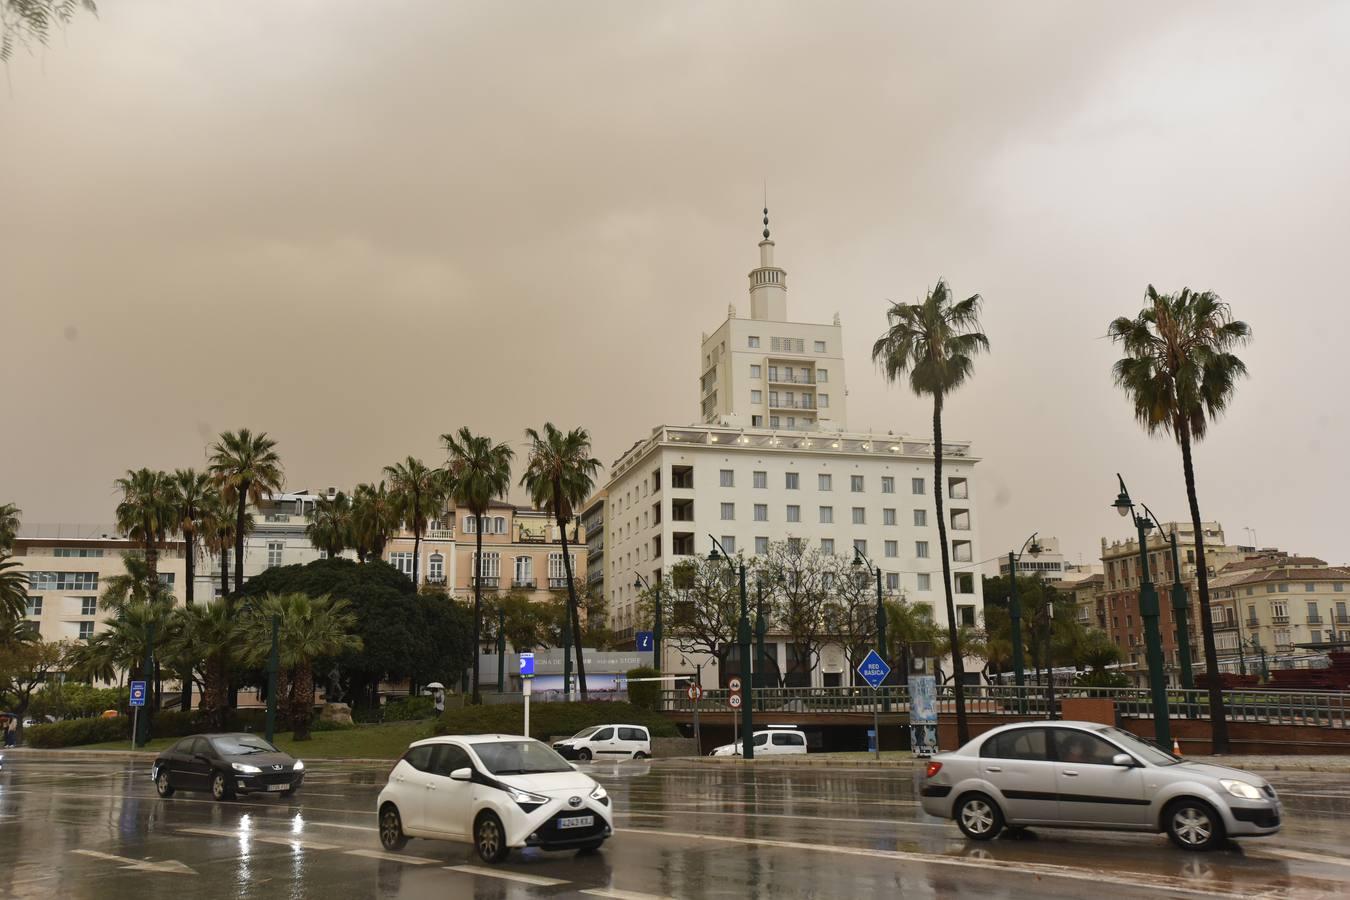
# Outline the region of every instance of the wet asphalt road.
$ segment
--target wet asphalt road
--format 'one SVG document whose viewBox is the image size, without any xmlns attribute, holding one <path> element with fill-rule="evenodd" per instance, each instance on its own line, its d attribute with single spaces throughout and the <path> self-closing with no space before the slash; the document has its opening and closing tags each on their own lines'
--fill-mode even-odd
<svg viewBox="0 0 1350 900">
<path fill-rule="evenodd" d="M 908 769 L 741 767 L 692 762 L 604 763 L 588 769 L 615 797 L 617 835 L 595 856 L 517 851 L 500 867 L 485 869 L 468 846 L 415 840 L 399 855 L 381 852 L 375 831 L 374 800 L 387 771 L 316 762 L 294 798 L 250 797 L 229 804 L 182 792 L 167 801 L 156 797 L 144 763 L 25 758 L 11 760 L 0 777 L 0 897 L 122 898 L 452 898 L 595 897 L 629 898 L 970 897 L 1021 898 L 1135 897 L 1350 897 L 1350 776 L 1270 773 L 1286 804 L 1286 828 L 1276 837 L 1245 841 L 1221 852 L 1197 855 L 1174 850 L 1164 837 L 1047 830 L 1026 838 L 977 844 L 966 841 L 953 825 L 926 817 L 915 803 L 914 774 Z"/>
</svg>

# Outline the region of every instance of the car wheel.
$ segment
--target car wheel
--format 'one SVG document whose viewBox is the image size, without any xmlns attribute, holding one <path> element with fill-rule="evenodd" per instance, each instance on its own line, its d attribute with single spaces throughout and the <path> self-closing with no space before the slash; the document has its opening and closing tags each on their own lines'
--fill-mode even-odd
<svg viewBox="0 0 1350 900">
<path fill-rule="evenodd" d="M 599 851 L 604 843 L 603 839 L 593 841 L 583 844 L 578 847 L 578 855 L 590 855 Z"/>
<path fill-rule="evenodd" d="M 648 754 L 641 751 L 636 751 L 633 758 L 636 760 L 644 760 L 648 758 Z"/>
<path fill-rule="evenodd" d="M 1164 815 L 1164 822 L 1168 835 L 1177 846 L 1189 851 L 1209 851 L 1224 841 L 1224 830 L 1222 819 L 1210 805 L 1200 800 L 1184 799 L 1170 804 Z"/>
<path fill-rule="evenodd" d="M 578 751 L 577 756 L 579 761 L 587 762 L 591 760 L 592 754 L 590 750 L 586 748 L 583 748 Z"/>
<path fill-rule="evenodd" d="M 504 828 L 499 818 L 493 812 L 484 812 L 475 823 L 475 847 L 480 857 L 489 864 L 495 864 L 504 861 L 509 853 Z"/>
<path fill-rule="evenodd" d="M 235 795 L 235 790 L 231 779 L 224 772 L 215 772 L 212 777 L 211 782 L 211 792 L 214 799 L 218 801 L 229 801 L 234 799 Z"/>
<path fill-rule="evenodd" d="M 157 792 L 159 796 L 165 798 L 170 797 L 174 794 L 175 790 L 171 784 L 167 767 L 161 767 L 158 772 L 155 782 Z"/>
<path fill-rule="evenodd" d="M 379 833 L 381 844 L 387 851 L 400 851 L 406 846 L 408 839 L 404 833 L 401 824 L 401 817 L 396 806 L 391 803 L 385 805 L 381 810 L 379 820 Z"/>
<path fill-rule="evenodd" d="M 997 804 L 985 794 L 973 793 L 962 796 L 956 805 L 955 818 L 959 827 L 966 836 L 973 840 L 989 840 L 997 836 L 1004 828 L 1004 818 Z"/>
</svg>

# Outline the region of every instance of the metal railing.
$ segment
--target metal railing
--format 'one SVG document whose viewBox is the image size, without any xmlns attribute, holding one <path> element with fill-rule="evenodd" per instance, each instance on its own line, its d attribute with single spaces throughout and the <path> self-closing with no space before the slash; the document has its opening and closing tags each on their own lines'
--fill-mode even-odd
<svg viewBox="0 0 1350 900">
<path fill-rule="evenodd" d="M 1288 725 L 1310 725 L 1334 729 L 1350 729 L 1350 692 L 1284 691 L 1251 688 L 1223 691 L 1227 718 L 1232 721 Z M 754 688 L 750 693 L 756 710 L 780 713 L 870 713 L 878 703 L 889 703 L 892 712 L 908 712 L 908 690 L 904 684 L 884 686 L 879 692 L 865 686 L 794 688 Z M 987 716 L 1051 717 L 1051 706 L 1043 685 L 970 685 L 964 691 L 967 714 Z M 1061 712 L 1064 699 L 1097 699 L 1113 701 L 1117 715 L 1124 718 L 1151 718 L 1153 713 L 1151 692 L 1146 688 L 1099 688 L 1056 684 L 1055 713 Z M 1169 716 L 1176 719 L 1209 717 L 1208 690 L 1168 689 Z M 670 713 L 691 712 L 695 706 L 682 686 L 661 690 L 661 709 Z M 729 712 L 726 689 L 708 689 L 697 704 L 700 713 Z M 938 686 L 937 705 L 940 713 L 955 713 L 954 685 Z"/>
</svg>

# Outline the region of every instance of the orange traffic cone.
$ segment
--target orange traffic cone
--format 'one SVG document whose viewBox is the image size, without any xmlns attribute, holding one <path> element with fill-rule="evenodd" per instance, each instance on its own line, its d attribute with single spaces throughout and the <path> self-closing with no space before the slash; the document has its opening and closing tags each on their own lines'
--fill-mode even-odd
<svg viewBox="0 0 1350 900">
<path fill-rule="evenodd" d="M 1178 740 L 1174 738 L 1173 743 L 1172 751 L 1173 755 L 1179 757 L 1183 756 Z"/>
</svg>

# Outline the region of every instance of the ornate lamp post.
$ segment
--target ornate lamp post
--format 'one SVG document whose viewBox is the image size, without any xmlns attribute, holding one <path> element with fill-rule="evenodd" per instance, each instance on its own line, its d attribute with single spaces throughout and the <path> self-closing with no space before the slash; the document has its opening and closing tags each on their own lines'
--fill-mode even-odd
<svg viewBox="0 0 1350 900">
<path fill-rule="evenodd" d="M 738 571 L 739 577 L 740 618 L 738 629 L 738 642 L 742 690 L 753 693 L 752 671 L 750 654 L 752 633 L 749 618 L 746 585 L 746 567 L 744 563 L 735 564 L 715 536 L 708 534 L 714 545 L 707 559 L 714 562 L 724 559 Z M 741 706 L 743 750 L 743 759 L 753 760 L 753 703 L 743 694 Z"/>
<path fill-rule="evenodd" d="M 1158 621 L 1160 609 L 1158 596 L 1151 579 L 1148 561 L 1147 534 L 1153 528 L 1152 513 L 1144 505 L 1145 515 L 1134 514 L 1135 505 L 1130 497 L 1122 477 L 1118 474 L 1120 493 L 1112 505 L 1122 517 L 1132 515 L 1137 532 L 1140 561 L 1139 606 L 1145 629 L 1145 639 L 1155 726 L 1155 742 L 1160 746 L 1171 749 L 1170 725 L 1167 690 L 1164 672 L 1162 647 Z"/>
<path fill-rule="evenodd" d="M 1023 544 L 1019 551 L 1009 552 L 1010 592 L 1009 608 L 1012 644 L 1012 650 L 1015 684 L 1019 690 L 1019 696 L 1025 683 L 1025 668 L 1021 624 L 1022 614 L 1017 585 L 1017 565 L 1023 553 L 1029 553 L 1034 558 L 1038 557 L 1043 550 L 1037 539 L 1035 531 Z"/>
<path fill-rule="evenodd" d="M 877 637 L 876 646 L 877 652 L 884 659 L 886 655 L 887 625 L 887 617 L 884 606 L 884 597 L 882 583 L 882 571 L 879 566 L 875 566 L 870 559 L 855 545 L 852 566 L 855 570 L 861 567 L 865 567 L 867 571 L 875 577 L 876 595 L 876 608 L 875 612 Z M 883 690 L 883 704 L 885 713 L 890 711 L 890 701 L 888 692 Z"/>
</svg>

